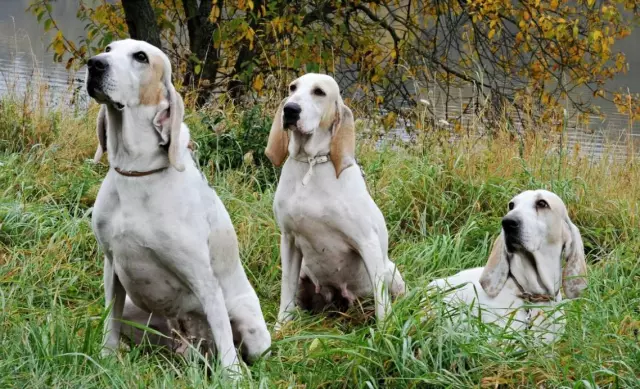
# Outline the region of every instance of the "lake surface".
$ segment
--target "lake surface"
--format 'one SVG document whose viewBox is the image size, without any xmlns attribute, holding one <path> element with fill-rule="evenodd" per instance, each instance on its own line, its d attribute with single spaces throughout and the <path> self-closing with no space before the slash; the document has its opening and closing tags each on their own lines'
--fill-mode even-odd
<svg viewBox="0 0 640 389">
<path fill-rule="evenodd" d="M 43 34 L 43 27 L 30 12 L 25 12 L 31 0 L 0 0 L 0 95 L 8 93 L 22 94 L 29 88 L 39 88 L 40 93 L 46 95 L 45 101 L 50 105 L 87 104 L 88 98 L 83 86 L 84 69 L 74 72 L 65 71 L 64 64 L 54 64 L 52 54 L 47 51 L 47 47 L 54 32 Z M 617 156 L 624 157 L 629 149 L 629 141 L 637 143 L 636 151 L 640 149 L 640 123 L 630 127 L 626 116 L 617 114 L 614 107 L 606 102 L 601 102 L 602 110 L 608 117 L 604 121 L 598 117 L 592 117 L 589 126 L 579 124 L 573 117 L 567 129 L 567 139 L 569 147 L 578 142 L 581 146 L 581 152 L 598 158 L 607 146 L 615 148 Z M 640 38 L 640 29 L 636 29 L 630 37 L 618 43 L 616 47 L 627 54 L 630 67 L 628 74 L 620 75 L 609 83 L 610 89 L 627 88 L 632 93 L 640 93 L 640 51 L 637 43 Z M 76 18 L 77 0 L 57 0 L 53 7 L 54 17 L 66 36 L 75 37 L 84 36 L 84 24 Z M 436 121 L 449 117 L 455 117 L 460 114 L 460 109 L 452 106 L 447 109 L 436 103 L 431 108 L 434 113 Z M 399 129 L 395 134 L 406 140 L 410 137 Z M 475 119 L 471 115 L 463 116 L 463 122 L 471 122 Z M 42 80 L 35 84 L 33 80 Z"/>
</svg>

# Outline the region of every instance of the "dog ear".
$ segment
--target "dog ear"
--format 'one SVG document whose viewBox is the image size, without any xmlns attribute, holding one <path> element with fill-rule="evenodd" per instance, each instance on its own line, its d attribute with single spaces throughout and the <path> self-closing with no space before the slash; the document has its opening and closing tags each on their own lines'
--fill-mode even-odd
<svg viewBox="0 0 640 389">
<path fill-rule="evenodd" d="M 185 167 L 178 159 L 180 155 L 180 136 L 181 128 L 184 117 L 184 104 L 181 96 L 178 94 L 170 80 L 168 80 L 167 87 L 169 98 L 170 136 L 171 138 L 168 152 L 170 164 L 178 171 L 184 171 Z"/>
<path fill-rule="evenodd" d="M 171 72 L 169 71 L 164 74 L 164 82 L 167 92 L 167 101 L 160 102 L 161 108 L 154 118 L 153 123 L 162 138 L 161 145 L 169 144 L 168 155 L 170 164 L 178 171 L 184 171 L 185 167 L 180 161 L 180 136 L 181 128 L 184 117 L 184 104 L 182 98 L 173 85 L 171 81 Z"/>
<path fill-rule="evenodd" d="M 333 129 L 330 147 L 330 157 L 335 169 L 337 179 L 342 171 L 355 163 L 355 124 L 352 111 L 340 101 L 336 103 L 337 121 Z"/>
<path fill-rule="evenodd" d="M 564 240 L 566 263 L 563 272 L 563 278 L 562 283 L 564 292 L 567 298 L 576 298 L 580 296 L 582 292 L 587 286 L 586 272 L 587 273 L 583 242 L 580 233 L 578 229 L 567 216 L 565 226 Z"/>
<path fill-rule="evenodd" d="M 264 153 L 275 166 L 280 166 L 284 161 L 287 155 L 288 150 L 289 138 L 287 131 L 284 129 L 282 121 L 283 112 L 283 108 L 286 101 L 285 97 L 281 102 L 274 116 L 269 136 L 267 145 Z"/>
<path fill-rule="evenodd" d="M 502 231 L 494 243 L 489 259 L 482 273 L 479 281 L 484 291 L 491 297 L 497 296 L 503 289 L 509 274 L 509 264 L 505 247 L 503 232 Z"/>
<path fill-rule="evenodd" d="M 106 140 L 107 134 L 107 112 L 106 105 L 101 105 L 100 108 L 97 119 L 96 131 L 98 140 L 98 145 L 96 151 L 94 155 L 94 163 L 98 163 L 102 157 L 102 156 L 107 150 L 107 144 Z"/>
</svg>

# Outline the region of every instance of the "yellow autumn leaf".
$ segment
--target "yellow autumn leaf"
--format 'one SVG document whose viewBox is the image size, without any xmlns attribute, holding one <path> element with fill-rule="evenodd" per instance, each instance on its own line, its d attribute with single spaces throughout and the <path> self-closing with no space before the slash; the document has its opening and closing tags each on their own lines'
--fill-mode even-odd
<svg viewBox="0 0 640 389">
<path fill-rule="evenodd" d="M 60 55 L 62 55 L 66 50 L 65 45 L 64 47 L 63 35 L 61 31 L 58 31 L 54 39 L 53 43 L 53 47 L 55 54 Z"/>
<path fill-rule="evenodd" d="M 591 7 L 595 4 L 595 0 L 587 0 L 587 3 L 589 7 Z"/>
<path fill-rule="evenodd" d="M 252 84 L 253 89 L 258 92 L 263 89 L 264 85 L 264 80 L 262 74 L 258 74 L 255 78 Z"/>
<path fill-rule="evenodd" d="M 596 31 L 593 31 L 593 39 L 596 41 L 602 38 L 602 32 L 598 30 L 594 30 Z"/>
<path fill-rule="evenodd" d="M 216 22 L 218 18 L 220 15 L 220 9 L 218 6 L 214 5 L 212 8 L 209 19 L 212 22 Z"/>
<path fill-rule="evenodd" d="M 489 31 L 488 36 L 489 39 L 492 39 L 496 32 L 497 31 L 493 29 Z"/>
<path fill-rule="evenodd" d="M 252 43 L 254 39 L 255 33 L 255 31 L 250 27 L 249 26 L 245 34 L 246 39 L 250 41 L 250 43 Z"/>
<path fill-rule="evenodd" d="M 551 0 L 550 7 L 552 10 L 556 10 L 557 9 L 559 4 L 558 0 Z"/>
</svg>

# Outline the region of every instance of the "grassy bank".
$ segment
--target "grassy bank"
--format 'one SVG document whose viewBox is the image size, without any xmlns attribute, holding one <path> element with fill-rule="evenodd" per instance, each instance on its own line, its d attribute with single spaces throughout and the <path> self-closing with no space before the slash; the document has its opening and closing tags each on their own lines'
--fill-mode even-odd
<svg viewBox="0 0 640 389">
<path fill-rule="evenodd" d="M 640 387 L 640 228 L 640 166 L 629 162 L 591 161 L 556 151 L 557 143 L 542 135 L 515 138 L 501 132 L 494 139 L 463 139 L 455 144 L 441 143 L 429 131 L 417 145 L 376 148 L 374 140 L 362 138 L 358 143 L 358 158 L 366 173 L 369 189 L 386 218 L 390 234 L 390 254 L 403 273 L 411 292 L 396 304 L 388 329 L 374 332 L 371 311 L 356 309 L 341 317 L 300 315 L 274 342 L 271 357 L 250 367 L 251 380 L 242 385 L 257 388 L 286 387 L 459 387 L 499 385 L 601 387 Z M 80 116 L 66 111 L 45 113 L 6 98 L 0 102 L 0 387 L 202 387 L 218 383 L 217 375 L 206 376 L 203 364 L 172 359 L 160 352 L 144 354 L 137 350 L 121 353 L 115 358 L 100 359 L 98 351 L 103 317 L 102 259 L 90 227 L 90 210 L 107 167 L 87 162 L 95 150 L 94 129 L 96 106 Z M 446 323 L 437 296 L 429 296 L 423 288 L 432 279 L 484 263 L 510 198 L 523 189 L 547 188 L 564 198 L 573 221 L 582 232 L 589 266 L 589 287 L 582 298 L 567 304 L 568 328 L 560 343 L 545 348 L 535 347 L 526 341 L 473 322 L 471 332 Z M 244 266 L 262 302 L 267 321 L 272 325 L 277 311 L 280 278 L 278 232 L 271 208 L 278 173 L 261 157 L 270 122 L 258 108 L 240 113 L 190 113 L 187 120 L 199 148 L 200 164 L 231 214 L 239 238 Z"/>
</svg>

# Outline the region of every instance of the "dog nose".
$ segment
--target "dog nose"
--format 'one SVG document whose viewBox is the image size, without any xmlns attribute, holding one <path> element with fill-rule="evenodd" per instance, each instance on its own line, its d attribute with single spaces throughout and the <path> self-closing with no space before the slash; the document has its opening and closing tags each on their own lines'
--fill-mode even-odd
<svg viewBox="0 0 640 389">
<path fill-rule="evenodd" d="M 517 219 L 509 217 L 504 217 L 502 220 L 502 226 L 504 231 L 508 234 L 512 234 L 517 232 L 519 228 L 519 223 Z"/>
<path fill-rule="evenodd" d="M 302 109 L 299 104 L 293 103 L 287 103 L 283 108 L 284 114 L 284 118 L 285 124 L 295 124 L 299 118 L 301 113 Z"/>
<path fill-rule="evenodd" d="M 89 60 L 87 64 L 89 71 L 94 74 L 98 74 L 103 73 L 108 69 L 109 65 L 108 61 L 107 60 L 103 58 L 94 57 L 90 59 Z"/>
</svg>

